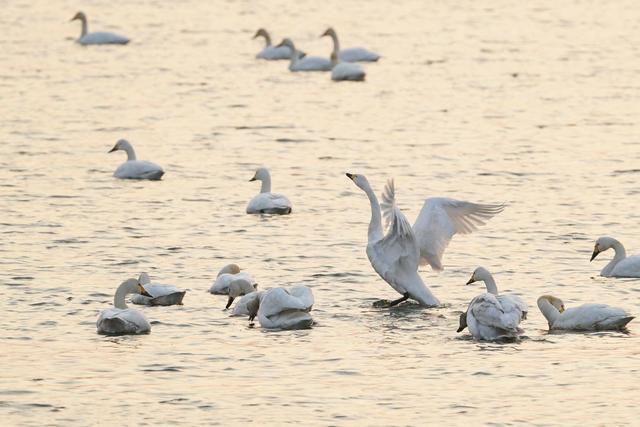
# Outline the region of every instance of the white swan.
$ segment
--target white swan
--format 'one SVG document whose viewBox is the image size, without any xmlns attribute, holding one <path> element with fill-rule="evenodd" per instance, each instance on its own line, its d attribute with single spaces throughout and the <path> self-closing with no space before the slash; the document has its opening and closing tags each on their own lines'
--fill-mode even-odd
<svg viewBox="0 0 640 427">
<path fill-rule="evenodd" d="M 295 329 L 305 329 L 311 327 L 313 323 L 313 319 L 309 313 L 314 303 L 314 298 L 311 289 L 305 286 L 295 286 L 288 289 L 282 288 L 273 288 L 263 292 L 258 293 L 255 298 L 252 296 L 248 301 L 247 306 L 249 313 L 249 320 L 252 322 L 257 315 L 260 324 L 263 328 L 270 329 L 282 329 L 286 330 Z"/>
<path fill-rule="evenodd" d="M 171 285 L 153 284 L 150 279 L 147 273 L 142 273 L 139 277 L 138 282 L 140 283 L 147 295 L 139 294 L 134 295 L 131 299 L 132 303 L 141 305 L 154 306 L 159 306 L 182 305 L 182 301 L 186 292 L 180 290 L 176 287 Z"/>
<path fill-rule="evenodd" d="M 291 49 L 289 70 L 293 72 L 304 71 L 330 71 L 333 66 L 330 59 L 317 56 L 307 56 L 301 52 L 296 50 L 294 43 L 289 38 L 285 38 L 277 47 L 287 47 Z"/>
<path fill-rule="evenodd" d="M 225 310 L 229 308 L 233 302 L 235 298 L 249 294 L 257 292 L 257 284 L 253 284 L 243 278 L 235 279 L 230 282 L 229 287 L 228 300 L 226 305 Z"/>
<path fill-rule="evenodd" d="M 292 52 L 291 48 L 287 46 L 273 46 L 269 33 L 265 29 L 261 28 L 254 34 L 253 39 L 262 36 L 265 40 L 265 46 L 257 55 L 256 53 L 256 58 L 260 59 L 271 60 L 281 60 L 290 59 Z"/>
<path fill-rule="evenodd" d="M 340 49 L 340 47 L 337 35 L 333 28 L 329 28 L 320 36 L 329 36 L 332 38 L 334 46 L 334 50 L 338 55 L 338 59 L 343 62 L 377 62 L 380 57 L 379 55 L 364 48 L 354 48 Z"/>
<path fill-rule="evenodd" d="M 461 332 L 464 328 L 468 326 L 469 330 L 475 339 L 482 340 L 489 340 L 510 339 L 515 338 L 524 332 L 518 326 L 521 320 L 521 312 L 516 310 L 507 310 L 501 303 L 496 296 L 490 293 L 486 293 L 475 297 L 470 303 L 466 312 L 460 315 L 460 325 L 457 332 Z"/>
<path fill-rule="evenodd" d="M 144 289 L 136 279 L 128 279 L 121 284 L 117 289 L 114 298 L 114 308 L 107 309 L 101 312 L 96 323 L 98 333 L 110 335 L 137 334 L 150 332 L 151 326 L 143 314 L 136 310 L 128 308 L 124 298 L 128 294 L 145 294 Z"/>
<path fill-rule="evenodd" d="M 640 256 L 633 256 L 627 257 L 624 245 L 614 238 L 605 236 L 600 238 L 596 241 L 591 260 L 592 261 L 596 258 L 598 254 L 607 250 L 613 248 L 615 252 L 614 258 L 602 269 L 600 275 L 606 277 L 631 277 L 640 277 Z"/>
<path fill-rule="evenodd" d="M 241 270 L 239 266 L 235 264 L 228 264 L 219 271 L 216 279 L 208 291 L 213 294 L 228 295 L 229 293 L 229 285 L 234 281 L 242 280 L 247 282 L 251 285 L 255 285 L 256 283 L 250 274 Z"/>
<path fill-rule="evenodd" d="M 346 175 L 360 188 L 367 194 L 371 208 L 371 218 L 368 230 L 368 242 L 366 250 L 367 255 L 375 271 L 394 289 L 404 297 L 388 303 L 389 308 L 410 298 L 425 306 L 438 306 L 439 302 L 426 286 L 418 274 L 419 252 L 413 232 L 405 216 L 395 204 L 395 191 L 393 181 L 389 180 L 383 194 L 383 201 L 382 208 L 388 227 L 387 235 L 383 234 L 381 207 L 368 181 L 365 176 L 347 173 Z"/>
<path fill-rule="evenodd" d="M 519 297 L 515 295 L 503 294 L 499 295 L 496 283 L 493 277 L 489 271 L 482 267 L 478 267 L 473 273 L 467 284 L 468 285 L 477 281 L 481 281 L 485 283 L 487 292 L 495 296 L 500 303 L 504 312 L 515 312 L 518 314 L 520 321 L 526 319 L 528 308 L 527 304 Z"/>
<path fill-rule="evenodd" d="M 364 81 L 366 74 L 364 70 L 358 64 L 347 62 L 337 62 L 336 52 L 332 52 L 331 59 L 333 66 L 331 77 L 332 81 Z"/>
<path fill-rule="evenodd" d="M 292 211 L 292 207 L 291 203 L 287 197 L 283 195 L 271 192 L 271 181 L 270 174 L 267 168 L 262 167 L 257 169 L 253 177 L 248 181 L 250 182 L 258 180 L 262 182 L 260 193 L 251 199 L 246 208 L 246 213 L 251 214 L 290 214 Z"/>
<path fill-rule="evenodd" d="M 624 328 L 634 317 L 629 315 L 625 310 L 613 307 L 603 304 L 586 304 L 573 308 L 565 309 L 563 302 L 559 298 L 548 295 L 543 295 L 537 301 L 537 305 L 547 320 L 550 330 L 566 330 L 587 331 L 610 330 L 619 330 Z"/>
<path fill-rule="evenodd" d="M 249 316 L 249 305 L 254 304 L 253 299 L 255 298 L 259 298 L 263 291 L 258 293 L 257 289 L 255 292 L 251 292 L 246 294 L 239 299 L 233 308 L 231 316 Z"/>
<path fill-rule="evenodd" d="M 88 33 L 88 25 L 86 15 L 82 12 L 77 12 L 70 21 L 80 20 L 82 25 L 81 35 L 77 42 L 83 45 L 117 44 L 127 44 L 130 40 L 123 36 L 117 34 L 106 32 L 98 32 Z"/>
<path fill-rule="evenodd" d="M 122 150 L 127 153 L 127 160 L 118 167 L 112 176 L 122 179 L 138 179 L 159 180 L 164 174 L 163 169 L 158 165 L 149 161 L 137 160 L 133 146 L 126 140 L 120 139 L 109 152 L 110 153 L 115 151 Z"/>
</svg>

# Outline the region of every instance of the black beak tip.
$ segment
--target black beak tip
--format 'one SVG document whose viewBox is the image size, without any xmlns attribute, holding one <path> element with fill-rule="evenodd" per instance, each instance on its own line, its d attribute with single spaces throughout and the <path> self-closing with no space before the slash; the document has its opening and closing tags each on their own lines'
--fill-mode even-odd
<svg viewBox="0 0 640 427">
<path fill-rule="evenodd" d="M 467 285 L 471 284 L 475 282 L 473 279 L 469 279 L 469 280 L 470 281 L 466 282 L 466 286 Z"/>
<path fill-rule="evenodd" d="M 350 179 L 352 180 L 354 179 L 354 175 L 350 173 L 346 173 L 345 175 Z"/>
<path fill-rule="evenodd" d="M 465 328 L 461 326 L 461 327 L 458 328 L 456 332 L 459 333 L 465 329 Z"/>
<path fill-rule="evenodd" d="M 256 178 L 254 177 L 250 179 L 249 182 L 252 182 L 256 180 Z"/>
</svg>

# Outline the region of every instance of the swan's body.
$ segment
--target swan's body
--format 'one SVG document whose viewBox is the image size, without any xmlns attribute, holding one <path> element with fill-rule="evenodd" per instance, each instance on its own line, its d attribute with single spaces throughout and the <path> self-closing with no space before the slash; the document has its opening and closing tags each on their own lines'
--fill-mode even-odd
<svg viewBox="0 0 640 427">
<path fill-rule="evenodd" d="M 98 333 L 110 335 L 138 334 L 150 332 L 150 324 L 142 313 L 136 310 L 129 308 L 125 302 L 125 296 L 129 294 L 144 294 L 144 290 L 136 279 L 128 279 L 117 288 L 114 298 L 114 308 L 107 309 L 101 312 L 96 323 Z"/>
<path fill-rule="evenodd" d="M 286 196 L 276 193 L 271 193 L 271 180 L 269 170 L 263 167 L 262 167 L 256 170 L 254 177 L 250 181 L 261 180 L 261 188 L 260 193 L 251 199 L 247 206 L 246 211 L 249 214 L 289 214 L 292 210 L 292 204 Z"/>
<path fill-rule="evenodd" d="M 380 57 L 379 55 L 366 49 L 358 47 L 354 48 L 340 49 L 340 46 L 336 32 L 333 28 L 328 28 L 322 36 L 329 36 L 332 38 L 334 46 L 334 50 L 337 54 L 337 59 L 342 62 L 377 62 Z"/>
<path fill-rule="evenodd" d="M 263 328 L 270 329 L 305 329 L 311 327 L 313 323 L 313 319 L 309 313 L 314 303 L 314 298 L 311 289 L 305 286 L 295 286 L 287 289 L 283 288 L 273 288 L 263 292 L 257 293 L 255 297 L 248 298 L 247 306 L 249 313 L 249 317 L 251 321 L 257 316 L 260 324 Z"/>
<path fill-rule="evenodd" d="M 243 281 L 248 283 L 253 286 L 256 283 L 250 274 L 241 270 L 239 266 L 235 264 L 230 264 L 223 267 L 219 272 L 216 279 L 208 291 L 213 294 L 225 295 L 229 295 L 229 287 L 232 282 L 237 281 Z"/>
<path fill-rule="evenodd" d="M 552 296 L 546 295 L 540 297 L 537 302 L 539 308 L 547 320 L 549 325 L 549 330 L 564 330 L 587 331 L 612 330 L 619 330 L 624 328 L 634 317 L 629 315 L 625 310 L 613 307 L 603 304 L 586 304 L 565 310 L 562 300 Z"/>
<path fill-rule="evenodd" d="M 475 339 L 484 340 L 494 340 L 515 338 L 523 332 L 518 326 L 522 317 L 520 312 L 515 310 L 510 310 L 504 307 L 495 295 L 489 293 L 485 293 L 476 297 L 470 302 L 466 314 L 461 315 L 460 322 L 459 332 L 463 330 L 465 326 L 468 326 L 469 330 Z"/>
<path fill-rule="evenodd" d="M 404 297 L 389 304 L 391 306 L 410 298 L 415 300 L 424 306 L 438 306 L 439 302 L 426 286 L 418 274 L 419 252 L 412 229 L 405 216 L 395 204 L 395 192 L 393 181 L 388 181 L 383 197 L 382 210 L 389 226 L 386 236 L 383 233 L 381 211 L 380 205 L 367 179 L 362 175 L 346 174 L 350 179 L 368 195 L 371 208 L 371 218 L 368 230 L 368 242 L 366 250 L 367 255 L 375 271 L 394 289 Z"/>
<path fill-rule="evenodd" d="M 186 292 L 180 290 L 176 287 L 172 285 L 153 284 L 146 273 L 142 273 L 138 280 L 142 286 L 147 295 L 137 294 L 131 298 L 131 302 L 135 304 L 151 306 L 159 306 L 182 305 L 182 301 Z"/>
<path fill-rule="evenodd" d="M 233 309 L 231 316 L 249 316 L 249 307 L 251 304 L 255 304 L 254 299 L 260 297 L 261 292 L 256 291 L 256 292 L 247 293 L 238 300 Z"/>
<path fill-rule="evenodd" d="M 137 160 L 133 146 L 127 141 L 121 138 L 109 152 L 110 153 L 115 151 L 122 150 L 127 153 L 127 160 L 117 168 L 113 175 L 114 177 L 122 179 L 138 179 L 159 180 L 164 174 L 163 169 L 158 165 L 149 161 Z"/>
<path fill-rule="evenodd" d="M 291 50 L 290 59 L 289 70 L 293 72 L 318 71 L 330 71 L 333 67 L 331 59 L 317 56 L 307 56 L 296 50 L 295 46 L 291 40 L 286 38 L 276 47 L 287 47 Z"/>
<path fill-rule="evenodd" d="M 495 280 L 489 271 L 482 267 L 478 267 L 474 272 L 467 284 L 468 285 L 477 281 L 481 281 L 485 283 L 487 292 L 495 296 L 500 303 L 504 311 L 508 313 L 512 312 L 516 312 L 519 318 L 519 321 L 526 319 L 528 308 L 527 304 L 519 297 L 515 295 L 505 294 L 499 294 Z"/>
<path fill-rule="evenodd" d="M 615 252 L 614 258 L 602 269 L 600 275 L 606 277 L 635 278 L 640 277 L 640 256 L 633 256 L 627 257 L 625 248 L 619 241 L 611 237 L 604 237 L 597 239 L 591 259 L 591 262 L 598 254 L 611 248 L 613 248 Z"/>
<path fill-rule="evenodd" d="M 291 58 L 292 51 L 290 47 L 286 46 L 273 46 L 271 40 L 269 33 L 265 29 L 261 28 L 256 33 L 253 37 L 254 39 L 261 36 L 265 38 L 265 46 L 255 57 L 259 59 L 272 60 L 286 60 Z"/>
<path fill-rule="evenodd" d="M 86 16 L 83 12 L 79 12 L 70 20 L 80 20 L 82 25 L 81 35 L 77 41 L 79 44 L 86 45 L 116 44 L 124 45 L 131 41 L 126 37 L 114 33 L 106 32 L 98 32 L 88 33 L 88 24 Z"/>
</svg>

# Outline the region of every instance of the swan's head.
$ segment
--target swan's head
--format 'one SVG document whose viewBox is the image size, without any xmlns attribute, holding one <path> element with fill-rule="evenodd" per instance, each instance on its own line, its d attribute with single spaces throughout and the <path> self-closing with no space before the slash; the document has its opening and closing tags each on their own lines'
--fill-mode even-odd
<svg viewBox="0 0 640 427">
<path fill-rule="evenodd" d="M 124 150 L 126 151 L 128 147 L 131 147 L 131 145 L 128 141 L 124 139 L 119 139 L 116 143 L 112 149 L 107 153 L 109 153 L 120 150 Z"/>
<path fill-rule="evenodd" d="M 125 294 L 139 294 L 151 297 L 146 291 L 143 286 L 139 281 L 139 280 L 134 278 L 130 278 L 121 283 L 118 289 L 123 289 L 125 292 Z"/>
<path fill-rule="evenodd" d="M 292 51 L 295 51 L 295 46 L 291 39 L 289 38 L 285 38 L 281 41 L 282 42 L 275 47 L 281 47 L 285 46 L 289 47 Z"/>
<path fill-rule="evenodd" d="M 264 181 L 269 179 L 270 175 L 268 169 L 264 167 L 259 167 L 256 171 L 253 177 L 248 181 L 250 182 L 258 180 L 260 181 Z"/>
<path fill-rule="evenodd" d="M 541 301 L 545 300 L 553 306 L 561 313 L 565 311 L 565 307 L 563 301 L 559 298 L 549 295 L 542 295 L 538 300 L 538 306 L 540 306 Z"/>
<path fill-rule="evenodd" d="M 252 284 L 247 280 L 243 278 L 232 281 L 229 285 L 229 295 L 227 304 L 225 310 L 229 308 L 236 297 L 242 296 L 257 291 L 257 284 Z"/>
<path fill-rule="evenodd" d="M 337 36 L 335 30 L 331 27 L 329 27 L 320 37 L 328 36 L 332 37 L 336 37 Z"/>
<path fill-rule="evenodd" d="M 364 190 L 370 189 L 370 185 L 367 179 L 364 175 L 347 173 L 345 175 L 355 183 L 355 185 Z"/>
<path fill-rule="evenodd" d="M 466 284 L 467 285 L 471 284 L 477 281 L 483 281 L 490 277 L 491 276 L 488 270 L 483 267 L 479 267 L 474 270 L 474 271 L 471 277 Z"/>
<path fill-rule="evenodd" d="M 253 37 L 253 39 L 254 39 L 261 36 L 265 38 L 269 39 L 270 37 L 268 33 L 264 28 L 261 28 L 257 30 Z"/>
<path fill-rule="evenodd" d="M 467 326 L 467 312 L 464 312 L 460 314 L 459 319 L 459 327 L 457 330 L 458 333 L 464 330 Z"/>
<path fill-rule="evenodd" d="M 223 274 L 237 274 L 241 272 L 240 267 L 236 264 L 229 264 L 225 266 L 219 271 L 218 276 L 222 275 Z"/>
<path fill-rule="evenodd" d="M 70 21 L 70 22 L 76 20 L 87 21 L 86 16 L 83 12 L 79 11 L 74 16 Z"/>
<path fill-rule="evenodd" d="M 596 258 L 598 254 L 611 248 L 617 240 L 611 237 L 604 236 L 599 238 L 598 238 L 595 244 L 593 252 L 590 261 L 592 261 Z"/>
</svg>

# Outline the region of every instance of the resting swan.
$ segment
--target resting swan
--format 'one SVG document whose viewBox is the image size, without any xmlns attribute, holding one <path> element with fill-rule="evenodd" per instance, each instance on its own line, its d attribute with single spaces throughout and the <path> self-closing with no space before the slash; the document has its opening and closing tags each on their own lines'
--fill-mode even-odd
<svg viewBox="0 0 640 427">
<path fill-rule="evenodd" d="M 475 297 L 470 303 L 466 312 L 460 315 L 460 324 L 457 332 L 461 332 L 464 328 L 468 326 L 469 330 L 475 339 L 482 340 L 489 340 L 510 339 L 515 338 L 524 332 L 518 326 L 522 318 L 521 312 L 514 310 L 507 310 L 501 303 L 496 296 L 490 293 L 486 293 Z"/>
<path fill-rule="evenodd" d="M 519 321 L 526 319 L 528 308 L 527 304 L 518 296 L 505 294 L 499 295 L 496 283 L 493 277 L 489 271 L 482 267 L 478 267 L 473 273 L 470 279 L 466 284 L 468 285 L 478 281 L 484 282 L 486 287 L 487 292 L 495 296 L 500 303 L 504 312 L 516 312 L 521 320 Z"/>
<path fill-rule="evenodd" d="M 248 281 L 244 279 L 236 279 L 231 281 L 229 285 L 229 295 L 225 310 L 229 308 L 233 302 L 235 298 L 256 292 L 257 288 L 257 284 L 252 284 Z"/>
<path fill-rule="evenodd" d="M 286 38 L 276 47 L 287 47 L 291 50 L 289 70 L 293 72 L 304 71 L 330 71 L 332 68 L 332 61 L 326 58 L 315 56 L 306 56 L 301 52 L 296 50 L 295 46 L 290 38 Z"/>
<path fill-rule="evenodd" d="M 634 317 L 629 315 L 625 310 L 613 307 L 603 304 L 585 304 L 577 307 L 566 309 L 561 299 L 548 295 L 543 295 L 537 301 L 537 305 L 547 320 L 549 325 L 549 330 L 569 330 L 584 331 L 617 330 L 623 329 Z"/>
<path fill-rule="evenodd" d="M 276 193 L 271 193 L 271 181 L 270 174 L 267 168 L 262 167 L 257 169 L 253 177 L 248 181 L 250 182 L 258 180 L 262 182 L 260 193 L 251 199 L 247 206 L 246 211 L 247 214 L 290 214 L 292 211 L 292 204 L 286 196 Z"/>
<path fill-rule="evenodd" d="M 273 46 L 271 40 L 269 33 L 264 29 L 260 27 L 252 38 L 255 39 L 260 36 L 264 37 L 265 41 L 265 47 L 255 57 L 259 59 L 272 60 L 281 60 L 290 59 L 292 51 L 290 47 L 286 46 Z"/>
<path fill-rule="evenodd" d="M 366 74 L 362 68 L 358 64 L 346 62 L 337 62 L 336 52 L 332 52 L 331 59 L 333 66 L 331 77 L 332 81 L 364 81 Z"/>
<path fill-rule="evenodd" d="M 605 236 L 600 238 L 596 241 L 591 260 L 592 261 L 596 258 L 598 254 L 607 250 L 613 248 L 615 252 L 614 258 L 602 269 L 600 275 L 606 277 L 612 277 L 629 278 L 640 277 L 640 256 L 633 256 L 627 257 L 624 245 L 614 238 Z"/>
<path fill-rule="evenodd" d="M 314 321 L 309 313 L 314 303 L 314 298 L 311 289 L 305 286 L 295 286 L 288 289 L 282 288 L 273 288 L 263 292 L 252 294 L 246 304 L 249 314 L 249 319 L 252 323 L 256 315 L 261 326 L 267 329 L 281 329 L 285 330 L 310 328 Z"/>
<path fill-rule="evenodd" d="M 130 40 L 123 36 L 117 34 L 106 32 L 98 32 L 88 33 L 88 25 L 86 15 L 82 12 L 77 12 L 75 16 L 69 21 L 80 20 L 82 25 L 81 35 L 77 42 L 83 45 L 117 44 L 127 44 Z"/>
<path fill-rule="evenodd" d="M 117 168 L 113 175 L 114 177 L 122 179 L 138 179 L 159 180 L 164 174 L 163 169 L 158 165 L 149 161 L 137 160 L 133 146 L 126 140 L 120 139 L 109 152 L 110 153 L 115 151 L 122 150 L 127 153 L 127 160 Z"/>
<path fill-rule="evenodd" d="M 377 62 L 380 57 L 379 55 L 363 48 L 356 48 L 340 49 L 340 47 L 337 34 L 333 28 L 328 28 L 321 36 L 329 36 L 333 39 L 334 50 L 338 55 L 338 59 L 343 62 Z"/>
<path fill-rule="evenodd" d="M 371 208 L 371 218 L 368 230 L 368 242 L 366 250 L 367 255 L 375 271 L 395 290 L 404 296 L 388 303 L 389 308 L 410 298 L 415 300 L 424 306 L 436 306 L 440 303 L 425 285 L 418 273 L 419 253 L 413 231 L 405 216 L 395 204 L 395 190 L 393 181 L 389 179 L 383 194 L 382 210 L 388 226 L 387 235 L 383 234 L 381 207 L 368 181 L 365 176 L 347 173 L 346 175 L 361 189 L 367 194 Z"/>
<path fill-rule="evenodd" d="M 242 271 L 237 264 L 228 264 L 219 271 L 216 279 L 208 291 L 213 294 L 225 295 L 229 295 L 229 286 L 233 281 L 242 280 L 247 282 L 251 285 L 255 285 L 255 281 L 249 273 Z"/>
<path fill-rule="evenodd" d="M 96 326 L 98 334 L 116 335 L 149 333 L 151 328 L 149 323 L 143 314 L 136 310 L 128 308 L 125 302 L 125 296 L 129 294 L 145 294 L 144 289 L 136 279 L 128 279 L 121 284 L 117 289 L 114 298 L 114 308 L 107 309 L 101 312 L 97 320 Z"/>
<path fill-rule="evenodd" d="M 176 287 L 171 285 L 152 284 L 150 278 L 147 273 L 142 273 L 139 277 L 138 281 L 147 295 L 137 294 L 132 297 L 131 301 L 135 304 L 151 306 L 159 306 L 182 305 L 182 301 L 186 292 L 180 290 Z"/>
</svg>

